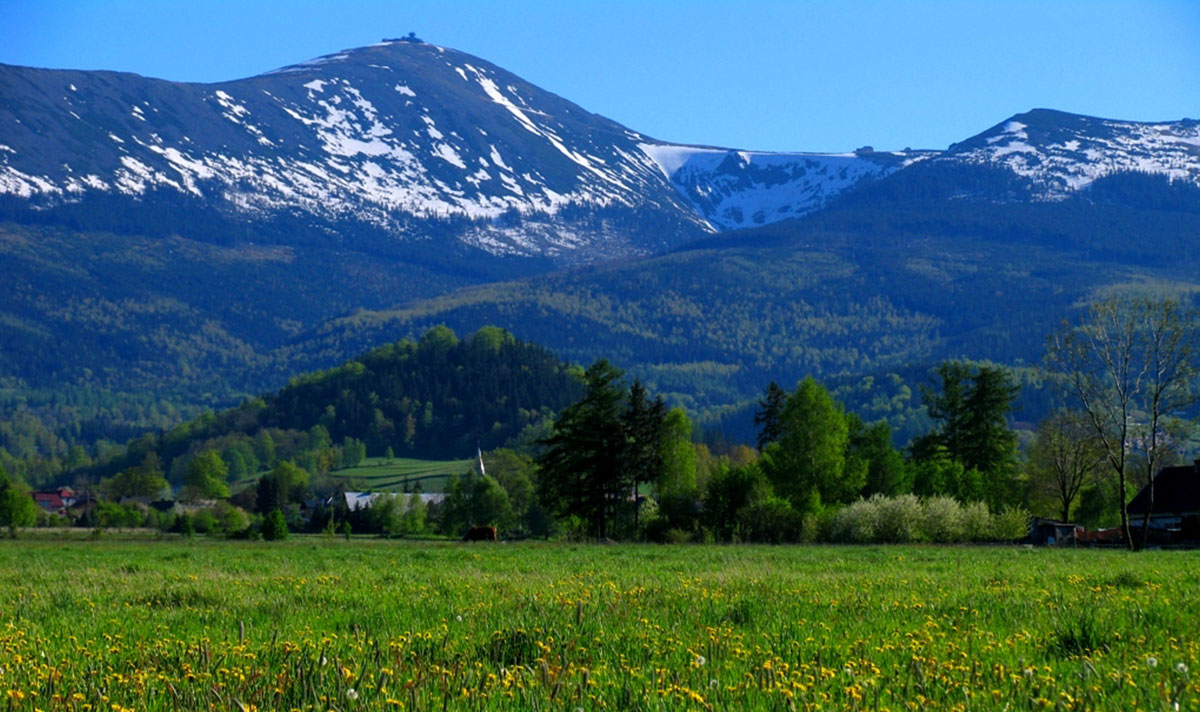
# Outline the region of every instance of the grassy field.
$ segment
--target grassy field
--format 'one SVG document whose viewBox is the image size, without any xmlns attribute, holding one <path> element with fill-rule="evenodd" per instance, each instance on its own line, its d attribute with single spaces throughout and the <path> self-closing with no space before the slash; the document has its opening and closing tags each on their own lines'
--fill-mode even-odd
<svg viewBox="0 0 1200 712">
<path fill-rule="evenodd" d="M 341 479 L 359 483 L 373 491 L 402 491 L 407 483 L 410 487 L 418 481 L 423 492 L 435 492 L 442 491 L 445 480 L 451 474 L 465 474 L 473 468 L 474 461 L 470 459 L 441 461 L 400 458 L 367 458 L 359 466 L 333 471 L 329 476 L 334 479 Z"/>
<path fill-rule="evenodd" d="M 277 544 L 194 541 L 0 542 L 0 704 L 11 710 L 219 710 L 484 709 L 577 710 L 735 709 L 1163 710 L 1200 708 L 1200 555 L 1193 553 L 910 547 L 685 547 L 530 544 L 472 545 L 294 538 Z"/>
</svg>

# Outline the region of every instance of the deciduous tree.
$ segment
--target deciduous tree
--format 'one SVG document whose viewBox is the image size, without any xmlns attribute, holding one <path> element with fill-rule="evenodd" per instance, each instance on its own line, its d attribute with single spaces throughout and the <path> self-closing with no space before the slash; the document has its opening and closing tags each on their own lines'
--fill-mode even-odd
<svg viewBox="0 0 1200 712">
<path fill-rule="evenodd" d="M 1035 440 L 1029 450 L 1029 471 L 1032 488 L 1055 502 L 1062 521 L 1070 522 L 1072 507 L 1084 487 L 1094 483 L 1105 462 L 1105 454 L 1084 414 L 1074 411 L 1060 409 L 1055 411 L 1039 424 Z"/>
<path fill-rule="evenodd" d="M 856 477 L 846 478 L 845 462 L 848 439 L 848 428 L 844 411 L 825 388 L 810 377 L 802 381 L 787 399 L 781 416 L 779 441 L 767 447 L 764 468 L 773 485 L 775 493 L 789 500 L 798 512 L 807 512 L 818 502 L 828 503 L 849 502 L 859 494 L 865 473 L 850 473 Z"/>
</svg>

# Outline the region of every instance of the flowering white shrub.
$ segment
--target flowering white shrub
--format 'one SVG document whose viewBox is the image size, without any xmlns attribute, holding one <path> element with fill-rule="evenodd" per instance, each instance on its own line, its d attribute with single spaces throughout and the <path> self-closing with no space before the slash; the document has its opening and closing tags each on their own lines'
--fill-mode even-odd
<svg viewBox="0 0 1200 712">
<path fill-rule="evenodd" d="M 924 504 L 923 532 L 926 539 L 933 542 L 944 543 L 960 542 L 964 540 L 964 530 L 963 513 L 961 505 L 951 497 L 939 496 L 928 499 Z"/>
<path fill-rule="evenodd" d="M 890 498 L 877 494 L 870 499 L 877 505 L 879 513 L 877 529 L 877 541 L 887 543 L 902 543 L 918 541 L 922 538 L 922 523 L 924 516 L 922 504 L 915 495 L 905 494 Z"/>
<path fill-rule="evenodd" d="M 976 501 L 969 503 L 962 508 L 962 522 L 964 540 L 975 542 L 987 541 L 993 538 L 993 517 L 985 503 Z"/>
</svg>

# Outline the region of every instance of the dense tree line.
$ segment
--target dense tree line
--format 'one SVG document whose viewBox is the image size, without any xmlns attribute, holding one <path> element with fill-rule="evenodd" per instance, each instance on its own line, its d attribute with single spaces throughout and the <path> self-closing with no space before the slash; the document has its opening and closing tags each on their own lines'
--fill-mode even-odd
<svg viewBox="0 0 1200 712">
<path fill-rule="evenodd" d="M 603 359 L 580 372 L 496 329 L 484 329 L 461 341 L 445 327 L 431 330 L 420 341 L 389 344 L 339 368 L 298 379 L 282 391 L 219 414 L 206 414 L 168 432 L 134 439 L 100 473 L 100 505 L 89 520 L 106 526 L 145 524 L 187 530 L 283 536 L 289 530 L 458 537 L 471 526 L 494 526 L 511 536 L 560 536 L 663 541 L 941 541 L 1015 538 L 1028 511 L 1094 526 L 1118 524 L 1130 496 L 1186 450 L 1190 416 L 1196 407 L 1200 316 L 1179 300 L 1113 299 L 1093 306 L 1087 319 L 1056 332 L 1042 378 L 1065 397 L 1019 449 L 1011 411 L 1031 373 L 967 361 L 943 362 L 917 390 L 926 418 L 926 431 L 899 450 L 887 419 L 864 420 L 815 378 L 805 377 L 790 391 L 771 381 L 763 391 L 754 414 L 757 447 L 702 444 L 687 413 Z M 369 507 L 351 509 L 325 477 L 332 470 L 354 466 L 373 451 L 412 453 L 418 440 L 457 455 L 478 451 L 477 469 L 451 477 L 432 500 L 411 487 L 397 496 L 377 496 Z M 29 493 L 19 473 L 0 479 L 0 523 L 24 522 L 28 517 L 11 507 L 16 493 Z M 201 513 L 168 519 L 145 509 L 148 501 L 168 494 L 204 507 Z M 910 404 L 914 395 L 899 378 L 888 378 L 880 396 L 887 403 Z M 397 440 L 395 422 L 402 417 L 412 426 Z"/>
</svg>

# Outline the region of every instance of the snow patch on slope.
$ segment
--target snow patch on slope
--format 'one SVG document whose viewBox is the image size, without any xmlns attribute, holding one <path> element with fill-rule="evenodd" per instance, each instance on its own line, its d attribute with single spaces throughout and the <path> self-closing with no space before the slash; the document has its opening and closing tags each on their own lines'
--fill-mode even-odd
<svg viewBox="0 0 1200 712">
<path fill-rule="evenodd" d="M 1162 124 L 1114 121 L 1043 112 L 1045 125 L 1038 126 L 1011 119 L 976 147 L 951 151 L 944 159 L 999 166 L 1032 181 L 1041 191 L 1040 197 L 1049 200 L 1062 199 L 1099 179 L 1112 174 L 1134 171 L 1163 175 L 1173 180 L 1186 180 L 1200 184 L 1200 125 L 1195 122 L 1166 123 Z"/>
<path fill-rule="evenodd" d="M 756 226 L 802 216 L 821 207 L 838 194 L 864 181 L 877 180 L 915 161 L 924 158 L 924 154 L 871 154 L 874 158 L 854 154 L 767 153 L 668 144 L 638 143 L 639 147 L 673 184 L 714 227 L 724 230 Z"/>
</svg>

